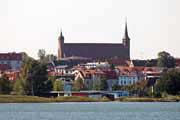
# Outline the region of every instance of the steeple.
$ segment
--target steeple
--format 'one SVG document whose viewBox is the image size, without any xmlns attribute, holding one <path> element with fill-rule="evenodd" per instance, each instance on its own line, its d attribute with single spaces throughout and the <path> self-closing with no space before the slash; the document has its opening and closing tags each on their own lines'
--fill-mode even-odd
<svg viewBox="0 0 180 120">
<path fill-rule="evenodd" d="M 64 37 L 62 33 L 62 29 L 61 28 L 60 34 L 60 38 L 63 39 L 64 39 Z"/>
<path fill-rule="evenodd" d="M 128 35 L 127 20 L 126 18 L 125 25 L 125 30 L 123 38 L 123 40 L 130 40 L 129 36 Z"/>
<path fill-rule="evenodd" d="M 124 46 L 129 46 L 130 44 L 130 39 L 128 33 L 127 23 L 127 19 L 126 18 L 125 25 L 125 29 L 123 39 L 122 38 Z"/>
</svg>

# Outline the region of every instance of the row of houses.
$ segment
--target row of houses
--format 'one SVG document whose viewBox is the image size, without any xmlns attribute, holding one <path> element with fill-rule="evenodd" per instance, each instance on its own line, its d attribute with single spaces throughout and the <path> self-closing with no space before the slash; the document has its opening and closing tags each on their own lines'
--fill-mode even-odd
<svg viewBox="0 0 180 120">
<path fill-rule="evenodd" d="M 162 68 L 156 67 L 157 61 L 158 60 L 152 60 L 151 63 L 152 63 L 154 67 L 145 67 L 147 62 L 146 60 L 127 60 L 115 59 L 104 61 L 105 62 L 100 61 L 96 61 L 94 62 L 89 59 L 88 59 L 81 57 L 72 56 L 72 57 L 62 59 L 61 61 L 52 61 L 48 63 L 48 69 L 47 69 L 49 76 L 54 76 L 58 79 L 61 80 L 66 81 L 68 90 L 69 90 L 69 85 L 75 81 L 79 79 L 82 79 L 84 84 L 88 90 L 92 90 L 98 85 L 99 85 L 102 79 L 106 79 L 107 84 L 107 88 L 108 92 L 113 90 L 113 86 L 117 85 L 120 86 L 124 86 L 131 85 L 143 80 L 155 80 L 159 79 L 163 70 Z M 8 76 L 9 80 L 16 80 L 18 77 L 21 66 L 22 66 L 24 53 L 0 53 L 0 76 L 3 72 L 4 73 Z M 180 67 L 180 59 L 176 59 L 176 67 Z M 114 66 L 111 65 L 113 64 Z"/>
<path fill-rule="evenodd" d="M 49 75 L 54 76 L 62 80 L 64 80 L 68 79 L 68 81 L 75 81 L 79 79 L 82 79 L 84 83 L 84 84 L 88 90 L 92 90 L 99 84 L 102 79 L 106 79 L 107 84 L 108 88 L 107 89 L 108 91 L 112 91 L 113 86 L 118 85 L 118 86 L 122 86 L 131 85 L 137 83 L 138 81 L 151 79 L 155 79 L 155 80 L 159 79 L 163 69 L 162 68 L 154 67 L 131 66 L 114 66 L 116 67 L 112 69 L 110 64 L 107 62 L 90 62 L 92 63 L 81 64 L 75 65 L 77 66 L 70 67 L 67 65 L 65 65 L 53 66 L 53 62 L 50 68 L 49 66 Z"/>
</svg>

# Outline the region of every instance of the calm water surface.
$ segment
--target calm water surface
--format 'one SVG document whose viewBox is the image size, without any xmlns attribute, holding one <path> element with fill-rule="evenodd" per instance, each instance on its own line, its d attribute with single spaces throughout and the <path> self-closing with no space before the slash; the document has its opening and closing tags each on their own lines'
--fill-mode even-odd
<svg viewBox="0 0 180 120">
<path fill-rule="evenodd" d="M 179 102 L 173 103 L 147 103 L 131 102 L 133 103 L 125 102 L 124 103 L 118 102 L 110 102 L 108 103 L 32 103 L 16 103 L 0 104 L 0 120 L 180 120 L 180 104 Z"/>
</svg>

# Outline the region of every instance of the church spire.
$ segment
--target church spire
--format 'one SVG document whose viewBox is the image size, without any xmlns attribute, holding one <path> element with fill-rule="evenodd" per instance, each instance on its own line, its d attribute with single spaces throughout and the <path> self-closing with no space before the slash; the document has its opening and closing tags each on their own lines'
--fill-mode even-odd
<svg viewBox="0 0 180 120">
<path fill-rule="evenodd" d="M 124 35 L 122 41 L 123 39 L 123 45 L 129 47 L 130 47 L 130 39 L 128 34 L 127 21 L 126 19 L 125 24 L 125 28 Z"/>
<path fill-rule="evenodd" d="M 63 39 L 64 39 L 63 32 L 62 34 L 62 29 L 61 27 L 60 34 L 60 38 Z"/>
<path fill-rule="evenodd" d="M 127 23 L 127 19 L 126 17 L 125 26 L 125 30 L 123 38 L 123 40 L 130 40 L 128 33 Z"/>
</svg>

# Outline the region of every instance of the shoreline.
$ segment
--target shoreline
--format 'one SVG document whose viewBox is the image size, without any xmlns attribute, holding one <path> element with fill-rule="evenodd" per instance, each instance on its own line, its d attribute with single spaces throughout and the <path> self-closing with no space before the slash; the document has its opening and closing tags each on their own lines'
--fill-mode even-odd
<svg viewBox="0 0 180 120">
<path fill-rule="evenodd" d="M 0 95 L 0 103 L 55 103 L 72 102 L 180 102 L 180 96 L 172 96 L 164 98 L 157 98 L 141 97 L 124 97 L 118 98 L 114 100 L 110 100 L 107 98 L 103 98 L 97 99 L 85 97 L 75 96 L 63 97 L 49 98 L 33 96 L 29 96 L 15 95 Z"/>
</svg>

